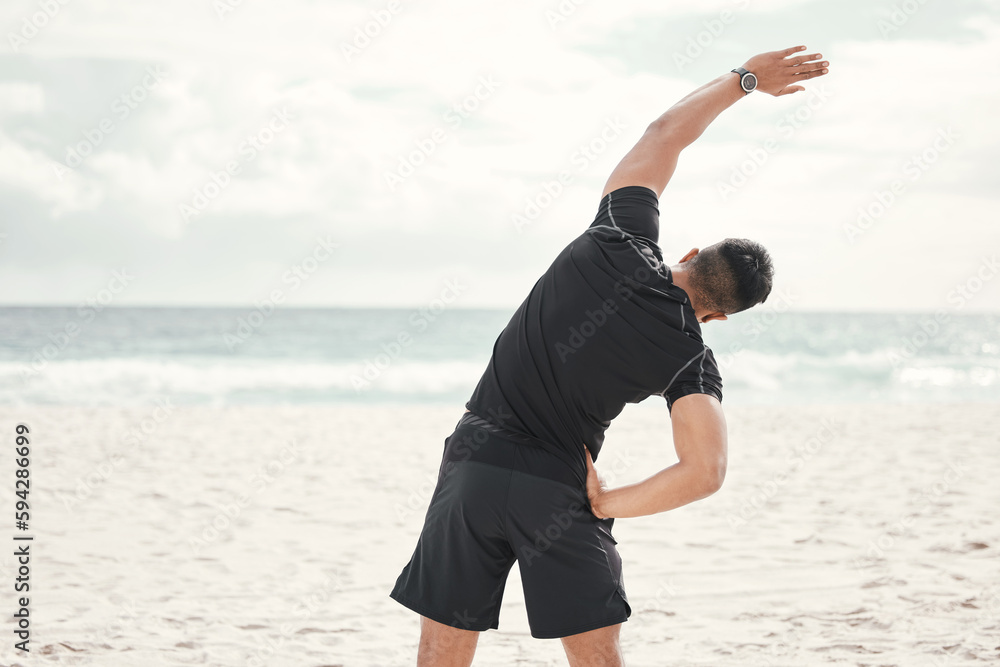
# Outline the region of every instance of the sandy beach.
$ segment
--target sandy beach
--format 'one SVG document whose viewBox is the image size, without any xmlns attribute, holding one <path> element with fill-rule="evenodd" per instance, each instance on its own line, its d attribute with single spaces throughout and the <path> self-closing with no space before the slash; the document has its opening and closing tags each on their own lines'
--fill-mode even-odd
<svg viewBox="0 0 1000 667">
<path fill-rule="evenodd" d="M 434 483 L 443 442 L 463 410 L 462 406 L 190 407 L 151 404 L 143 409 L 39 407 L 5 409 L 0 423 L 12 447 L 16 422 L 32 427 L 32 489 L 31 654 L 27 659 L 13 651 L 13 618 L 6 612 L 0 665 L 393 666 L 414 663 L 418 618 L 387 595 L 413 548 Z M 628 665 L 856 665 L 887 666 L 1000 664 L 1000 450 L 1000 410 L 990 404 L 785 407 L 727 406 L 730 436 L 729 473 L 721 491 L 707 500 L 658 516 L 615 522 L 633 614 L 621 633 Z M 675 461 L 664 404 L 630 406 L 612 426 L 598 465 L 615 485 L 640 479 Z M 516 567 L 508 581 L 499 630 L 483 633 L 474 665 L 565 665 L 558 640 L 534 640 L 529 634 Z M 10 585 L 17 573 L 12 549 L 4 549 L 0 565 L 8 613 L 16 603 Z M 8 509 L 13 504 L 12 454 L 2 466 Z"/>
</svg>

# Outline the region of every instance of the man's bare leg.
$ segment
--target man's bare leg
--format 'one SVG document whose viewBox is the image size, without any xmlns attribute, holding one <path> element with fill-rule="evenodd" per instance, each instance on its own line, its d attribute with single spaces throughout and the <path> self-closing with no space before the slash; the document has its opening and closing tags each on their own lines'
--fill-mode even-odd
<svg viewBox="0 0 1000 667">
<path fill-rule="evenodd" d="M 417 667 L 469 667 L 473 660 L 479 635 L 478 631 L 465 630 L 442 624 L 421 615 L 421 634 L 418 652 Z"/>
<path fill-rule="evenodd" d="M 623 667 L 624 661 L 619 642 L 621 623 L 562 638 L 562 642 L 571 667 Z"/>
</svg>

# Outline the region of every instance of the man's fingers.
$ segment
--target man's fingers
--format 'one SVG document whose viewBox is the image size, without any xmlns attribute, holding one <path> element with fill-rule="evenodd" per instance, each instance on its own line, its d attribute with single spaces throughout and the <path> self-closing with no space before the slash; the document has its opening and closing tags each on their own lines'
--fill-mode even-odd
<svg viewBox="0 0 1000 667">
<path fill-rule="evenodd" d="M 816 61 L 822 58 L 822 54 L 815 54 L 788 59 L 785 62 L 792 67 L 797 67 L 811 61 Z"/>
<path fill-rule="evenodd" d="M 800 71 L 808 71 L 818 69 L 823 69 L 829 65 L 828 61 L 824 60 L 814 60 L 803 63 L 792 68 L 793 70 Z"/>
<path fill-rule="evenodd" d="M 794 74 L 797 79 L 810 79 L 815 77 L 824 75 L 828 73 L 828 69 L 823 68 L 805 71 L 795 72 Z"/>
<path fill-rule="evenodd" d="M 780 54 L 783 58 L 793 54 L 806 49 L 806 46 L 802 45 L 798 46 L 795 46 L 780 50 L 774 53 Z"/>
</svg>

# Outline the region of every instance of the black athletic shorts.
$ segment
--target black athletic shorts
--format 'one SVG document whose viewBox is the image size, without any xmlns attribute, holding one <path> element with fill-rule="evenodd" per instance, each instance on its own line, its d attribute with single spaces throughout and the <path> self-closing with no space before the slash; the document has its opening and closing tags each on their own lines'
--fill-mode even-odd
<svg viewBox="0 0 1000 667">
<path fill-rule="evenodd" d="M 566 462 L 527 437 L 502 430 L 472 413 L 466 413 L 446 441 L 438 479 L 415 550 L 389 596 L 417 613 L 443 624 L 475 631 L 498 628 L 500 607 L 507 575 L 516 559 L 519 566 L 531 635 L 537 638 L 558 638 L 624 622 L 631 612 L 623 586 L 622 565 L 611 530 L 614 519 L 599 519 L 591 513 L 584 486 Z"/>
</svg>

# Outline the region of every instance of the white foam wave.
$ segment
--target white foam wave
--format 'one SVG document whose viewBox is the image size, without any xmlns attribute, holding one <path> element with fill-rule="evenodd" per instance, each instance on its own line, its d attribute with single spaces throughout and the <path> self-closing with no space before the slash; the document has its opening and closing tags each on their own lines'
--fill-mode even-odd
<svg viewBox="0 0 1000 667">
<path fill-rule="evenodd" d="M 251 397 L 328 398 L 352 398 L 428 396 L 471 392 L 483 370 L 485 364 L 459 361 L 433 362 L 399 360 L 381 369 L 355 363 L 310 362 L 299 360 L 164 360 L 145 358 L 114 358 L 106 359 L 52 361 L 38 371 L 25 375 L 26 365 L 0 362 L 0 403 L 119 403 L 144 402 L 154 396 L 176 396 L 179 400 L 214 402 Z"/>
<path fill-rule="evenodd" d="M 0 404 L 50 403 L 69 404 L 141 404 L 160 396 L 169 396 L 180 402 L 202 403 L 359 400 L 366 401 L 456 400 L 468 398 L 485 367 L 485 361 L 447 360 L 438 361 L 394 359 L 380 369 L 364 361 L 335 362 L 277 358 L 249 359 L 211 357 L 161 358 L 146 357 L 120 358 L 52 361 L 36 372 L 23 364 L 0 361 Z M 727 356 L 718 354 L 726 397 L 781 402 L 800 396 L 813 400 L 915 400 L 943 398 L 983 400 L 1000 395 L 1000 360 L 989 358 L 935 357 L 916 359 L 895 367 L 885 352 L 848 352 L 838 355 L 823 356 L 794 351 L 777 354 L 746 350 Z"/>
</svg>

